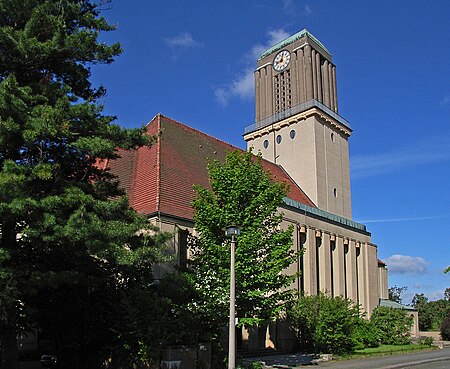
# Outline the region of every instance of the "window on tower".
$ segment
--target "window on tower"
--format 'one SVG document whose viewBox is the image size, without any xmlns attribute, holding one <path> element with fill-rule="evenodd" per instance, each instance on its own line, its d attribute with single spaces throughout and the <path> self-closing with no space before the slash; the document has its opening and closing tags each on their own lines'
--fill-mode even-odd
<svg viewBox="0 0 450 369">
<path fill-rule="evenodd" d="M 292 107 L 292 102 L 291 79 L 291 75 L 290 70 L 286 70 L 286 71 L 279 73 L 274 76 L 274 84 L 273 89 L 274 87 L 275 107 L 275 112 L 278 113 L 286 110 Z"/>
</svg>

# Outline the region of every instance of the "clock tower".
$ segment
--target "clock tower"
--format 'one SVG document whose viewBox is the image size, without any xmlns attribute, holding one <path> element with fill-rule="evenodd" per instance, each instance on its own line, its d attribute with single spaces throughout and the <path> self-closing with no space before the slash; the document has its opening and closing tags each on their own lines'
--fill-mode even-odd
<svg viewBox="0 0 450 369">
<path fill-rule="evenodd" d="M 332 61 L 331 55 L 322 43 L 305 29 L 271 47 L 262 54 L 258 60 L 255 72 L 255 88 L 256 122 L 245 129 L 244 135 L 248 148 L 252 147 L 266 159 L 282 166 L 320 209 L 351 219 L 351 203 L 348 140 L 352 131 L 348 122 L 338 114 L 336 79 L 336 68 Z"/>
</svg>

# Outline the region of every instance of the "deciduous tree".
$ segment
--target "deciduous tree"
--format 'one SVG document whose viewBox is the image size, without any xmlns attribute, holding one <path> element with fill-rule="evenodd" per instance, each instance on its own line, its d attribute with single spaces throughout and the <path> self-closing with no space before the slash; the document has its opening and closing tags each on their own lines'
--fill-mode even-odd
<svg viewBox="0 0 450 369">
<path fill-rule="evenodd" d="M 401 298 L 402 293 L 406 291 L 408 286 L 398 287 L 395 284 L 394 286 L 389 288 L 388 291 L 389 300 L 396 302 L 401 304 L 402 302 L 402 296 Z"/>
<path fill-rule="evenodd" d="M 249 326 L 270 320 L 278 316 L 286 301 L 290 300 L 292 294 L 289 287 L 296 275 L 288 275 L 284 272 L 296 258 L 296 254 L 292 250 L 292 227 L 281 228 L 282 215 L 278 210 L 286 193 L 287 187 L 282 183 L 273 182 L 270 173 L 264 171 L 261 157 L 253 155 L 249 152 L 234 151 L 227 155 L 224 163 L 215 160 L 208 165 L 211 189 L 196 187 L 197 197 L 193 203 L 195 211 L 194 221 L 198 237 L 192 240 L 193 257 L 190 266 L 191 276 L 201 298 L 192 305 L 215 329 L 226 325 L 228 314 L 230 263 L 230 247 L 224 233 L 224 228 L 231 225 L 239 225 L 241 230 L 236 249 L 236 312 L 240 324 Z"/>
</svg>

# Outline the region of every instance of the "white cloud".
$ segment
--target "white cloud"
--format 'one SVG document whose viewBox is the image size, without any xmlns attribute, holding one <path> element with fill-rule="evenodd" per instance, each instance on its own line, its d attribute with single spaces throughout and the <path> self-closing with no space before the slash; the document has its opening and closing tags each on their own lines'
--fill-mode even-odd
<svg viewBox="0 0 450 369">
<path fill-rule="evenodd" d="M 358 155 L 351 158 L 351 163 L 352 179 L 365 178 L 378 175 L 382 175 L 393 172 L 397 170 L 413 166 L 433 163 L 450 160 L 450 141 L 442 140 L 445 134 L 441 135 L 443 136 L 426 138 L 419 142 L 415 142 L 407 146 L 402 147 L 392 151 L 383 153 L 368 155 Z"/>
<path fill-rule="evenodd" d="M 386 263 L 390 273 L 407 274 L 422 274 L 427 272 L 427 267 L 428 263 L 422 258 L 395 254 L 397 255 L 393 255 L 383 261 Z"/>
<path fill-rule="evenodd" d="M 374 219 L 362 220 L 358 220 L 358 222 L 365 223 L 380 223 L 401 222 L 407 222 L 414 221 L 429 220 L 440 219 L 445 218 L 449 216 L 449 214 L 445 215 L 434 216 L 414 217 L 404 217 L 392 218 Z"/>
<path fill-rule="evenodd" d="M 242 71 L 238 74 L 235 77 L 232 81 L 227 83 L 222 86 L 215 88 L 214 93 L 217 101 L 220 105 L 225 106 L 227 105 L 230 99 L 237 98 L 244 100 L 252 98 L 254 93 L 254 76 L 253 65 L 265 50 L 290 36 L 291 35 L 281 28 L 267 31 L 267 41 L 263 44 L 256 44 L 252 46 L 244 59 L 244 63 Z"/>
<path fill-rule="evenodd" d="M 165 38 L 164 40 L 167 45 L 172 48 L 188 48 L 201 46 L 201 43 L 200 43 L 195 40 L 194 39 L 191 34 L 187 32 L 183 32 L 176 36 L 171 37 L 169 38 Z"/>
<path fill-rule="evenodd" d="M 302 7 L 297 6 L 297 5 L 294 0 L 284 0 L 282 1 L 283 5 L 283 9 L 286 13 L 290 15 L 293 14 L 299 14 L 307 16 L 310 16 L 312 13 L 312 9 L 310 5 L 306 4 Z"/>
<path fill-rule="evenodd" d="M 303 10 L 306 15 L 310 15 L 312 14 L 312 10 L 310 6 L 307 4 L 306 4 L 303 9 Z"/>
</svg>

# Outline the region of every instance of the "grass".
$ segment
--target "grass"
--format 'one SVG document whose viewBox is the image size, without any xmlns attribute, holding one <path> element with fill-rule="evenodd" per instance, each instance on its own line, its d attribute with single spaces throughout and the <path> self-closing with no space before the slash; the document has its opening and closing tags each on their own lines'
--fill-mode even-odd
<svg viewBox="0 0 450 369">
<path fill-rule="evenodd" d="M 378 347 L 372 348 L 368 348 L 360 350 L 357 350 L 345 358 L 352 358 L 377 356 L 381 356 L 390 355 L 398 353 L 405 353 L 423 350 L 433 350 L 438 348 L 435 346 L 424 345 L 412 344 L 405 345 L 382 345 Z"/>
</svg>

